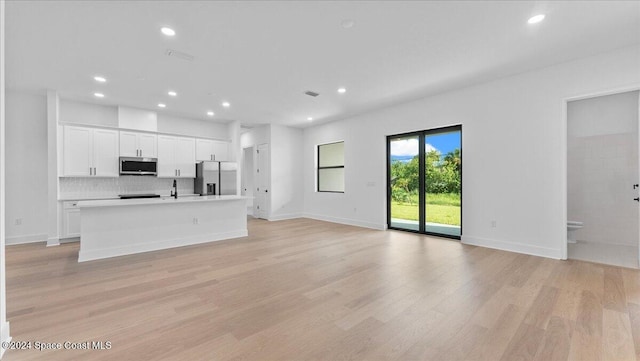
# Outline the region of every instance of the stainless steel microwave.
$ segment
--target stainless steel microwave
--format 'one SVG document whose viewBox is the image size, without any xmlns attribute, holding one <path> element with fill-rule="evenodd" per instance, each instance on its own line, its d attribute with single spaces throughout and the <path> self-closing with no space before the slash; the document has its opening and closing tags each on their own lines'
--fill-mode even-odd
<svg viewBox="0 0 640 361">
<path fill-rule="evenodd" d="M 144 175 L 157 176 L 157 158 L 129 157 L 120 157 L 120 175 Z"/>
</svg>

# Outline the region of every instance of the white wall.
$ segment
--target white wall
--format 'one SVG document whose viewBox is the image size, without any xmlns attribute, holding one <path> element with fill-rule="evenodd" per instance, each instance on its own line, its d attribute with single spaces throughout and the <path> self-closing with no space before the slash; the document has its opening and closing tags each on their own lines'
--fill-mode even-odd
<svg viewBox="0 0 640 361">
<path fill-rule="evenodd" d="M 564 118 L 564 99 L 580 95 L 640 84 L 640 47 L 631 47 L 454 91 L 304 130 L 304 192 L 305 213 L 311 217 L 384 229 L 386 222 L 386 159 L 385 136 L 393 134 L 457 124 L 463 124 L 463 242 L 556 258 L 562 258 L 562 245 L 566 240 L 566 226 L 564 222 Z M 314 157 L 316 144 L 344 139 L 345 143 L 345 194 L 315 193 L 314 188 Z M 491 220 L 496 220 L 496 228 L 491 227 Z"/>
<path fill-rule="evenodd" d="M 6 150 L 6 213 L 4 213 L 6 225 L 6 240 L 8 244 L 30 241 L 45 241 L 47 236 L 47 196 L 48 192 L 47 183 L 48 160 L 47 141 L 47 101 L 45 96 L 13 92 L 6 92 Z M 16 224 L 21 221 L 21 225 Z"/>
<path fill-rule="evenodd" d="M 158 132 L 176 134 L 195 137 L 208 137 L 223 140 L 230 140 L 228 130 L 228 125 L 223 123 L 219 123 L 211 121 L 192 119 L 174 116 L 161 113 L 158 113 Z"/>
<path fill-rule="evenodd" d="M 5 32 L 4 28 L 5 20 L 5 0 L 0 0 L 0 214 L 5 214 L 6 207 L 5 202 L 5 172 L 6 168 L 5 159 L 5 141 L 6 137 L 5 124 Z M 10 340 L 9 324 L 6 315 L 6 283 L 5 260 L 5 224 L 4 217 L 0 216 L 0 342 L 4 342 Z M 0 347 L 0 359 L 4 353 L 4 348 Z"/>
<path fill-rule="evenodd" d="M 112 127 L 118 127 L 118 108 L 115 106 L 102 105 L 75 101 L 66 99 L 60 99 L 59 104 L 59 121 L 62 122 L 77 123 L 79 124 Z"/>
<path fill-rule="evenodd" d="M 638 121 L 639 91 L 633 91 L 616 94 L 568 102 L 568 147 L 567 152 L 568 220 L 584 222 L 584 228 L 576 231 L 577 240 L 607 244 L 638 245 L 639 215 L 638 203 L 632 200 L 638 195 L 638 191 L 631 186 L 639 182 L 638 157 Z"/>
<path fill-rule="evenodd" d="M 303 188 L 303 173 L 301 165 L 303 162 L 303 157 L 302 153 L 303 147 L 303 132 L 301 129 L 288 127 L 279 125 L 271 125 L 271 146 L 270 150 L 271 162 L 271 168 L 270 172 L 271 180 L 271 208 L 269 220 L 273 220 L 300 217 L 303 212 L 304 203 Z"/>
</svg>

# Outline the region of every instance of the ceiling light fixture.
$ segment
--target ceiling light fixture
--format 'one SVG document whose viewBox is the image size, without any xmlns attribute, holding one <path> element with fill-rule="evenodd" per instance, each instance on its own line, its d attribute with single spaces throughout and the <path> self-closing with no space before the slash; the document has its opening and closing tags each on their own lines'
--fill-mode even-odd
<svg viewBox="0 0 640 361">
<path fill-rule="evenodd" d="M 166 106 L 166 104 L 162 103 L 158 103 L 158 107 L 163 108 L 167 107 Z"/>
<path fill-rule="evenodd" d="M 346 92 L 346 88 L 342 88 L 344 87 L 340 88 L 337 90 L 338 93 L 343 94 Z"/>
<path fill-rule="evenodd" d="M 309 121 L 313 121 L 313 118 L 312 117 L 308 117 L 307 120 Z"/>
<path fill-rule="evenodd" d="M 531 24 L 535 24 L 540 22 L 544 20 L 545 16 L 544 14 L 539 14 L 534 16 L 530 18 L 529 17 L 528 23 Z"/>
<path fill-rule="evenodd" d="M 347 20 L 343 20 L 341 24 L 343 28 L 348 29 L 348 28 L 352 28 L 355 24 L 355 21 L 350 19 L 345 19 Z"/>
<path fill-rule="evenodd" d="M 213 111 L 209 111 L 208 110 L 207 115 L 211 117 L 215 115 Z"/>
<path fill-rule="evenodd" d="M 222 106 L 226 108 L 230 107 L 230 103 L 228 102 L 224 102 L 223 101 Z"/>
<path fill-rule="evenodd" d="M 94 76 L 94 79 L 95 81 L 103 83 L 106 82 L 106 78 L 105 78 L 101 76 Z"/>
<path fill-rule="evenodd" d="M 168 27 L 163 27 L 160 29 L 163 34 L 167 36 L 175 36 L 176 32 L 172 29 Z"/>
<path fill-rule="evenodd" d="M 105 96 L 104 94 L 96 92 L 95 94 L 94 92 L 94 96 L 100 98 L 104 98 Z"/>
<path fill-rule="evenodd" d="M 177 97 L 177 93 L 174 91 L 168 91 L 168 95 L 171 96 L 175 97 L 176 95 Z"/>
</svg>

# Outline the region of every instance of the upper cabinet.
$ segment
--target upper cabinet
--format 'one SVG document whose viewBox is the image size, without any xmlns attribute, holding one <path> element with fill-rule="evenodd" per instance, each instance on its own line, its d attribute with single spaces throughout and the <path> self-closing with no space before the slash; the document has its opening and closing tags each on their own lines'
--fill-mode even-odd
<svg viewBox="0 0 640 361">
<path fill-rule="evenodd" d="M 196 139 L 196 161 L 229 161 L 229 142 L 211 140 L 207 139 Z"/>
<path fill-rule="evenodd" d="M 91 176 L 106 177 L 118 177 L 119 141 L 118 131 L 105 129 L 99 129 L 71 126 L 64 126 L 63 141 L 63 172 L 62 176 L 69 177 L 87 177 Z"/>
<path fill-rule="evenodd" d="M 157 148 L 158 146 L 158 136 L 154 134 L 134 132 L 124 131 L 120 131 L 120 156 L 129 157 L 144 157 L 157 158 L 158 154 Z"/>
<path fill-rule="evenodd" d="M 196 160 L 195 149 L 195 142 L 194 138 L 178 137 L 172 136 L 160 135 L 158 138 L 158 164 L 157 168 L 158 172 L 157 177 L 180 178 L 195 178 L 195 164 Z"/>
</svg>

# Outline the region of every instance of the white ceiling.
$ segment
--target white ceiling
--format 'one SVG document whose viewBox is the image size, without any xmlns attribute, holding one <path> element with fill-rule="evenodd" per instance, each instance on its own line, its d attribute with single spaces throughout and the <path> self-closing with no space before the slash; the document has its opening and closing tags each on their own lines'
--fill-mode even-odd
<svg viewBox="0 0 640 361">
<path fill-rule="evenodd" d="M 622 47 L 640 43 L 640 1 L 463 1 L 387 1 L 278 2 L 134 1 L 7 1 L 6 8 L 6 87 L 28 91 L 58 90 L 63 97 L 87 101 L 155 109 L 158 102 L 167 103 L 167 108 L 159 111 L 206 120 L 206 110 L 213 109 L 217 121 L 238 120 L 245 124 L 275 123 L 303 127 L 460 87 Z M 195 56 L 193 62 L 165 56 L 166 49 L 175 49 Z M 527 18 L 539 13 L 546 13 L 546 20 L 536 25 L 527 25 Z M 162 26 L 173 27 L 178 35 L 166 38 L 159 30 Z M 92 79 L 97 73 L 108 78 L 107 84 L 98 84 Z M 314 99 L 302 93 L 307 90 L 319 92 L 320 96 Z M 356 24 L 349 29 L 342 26 L 343 20 L 353 20 Z M 99 101 L 92 94 L 98 90 L 107 96 Z M 170 98 L 166 92 L 171 89 L 178 92 L 178 97 Z M 335 91 L 344 85 L 348 91 L 341 95 Z M 225 110 L 220 103 L 228 100 L 232 106 Z"/>
</svg>

